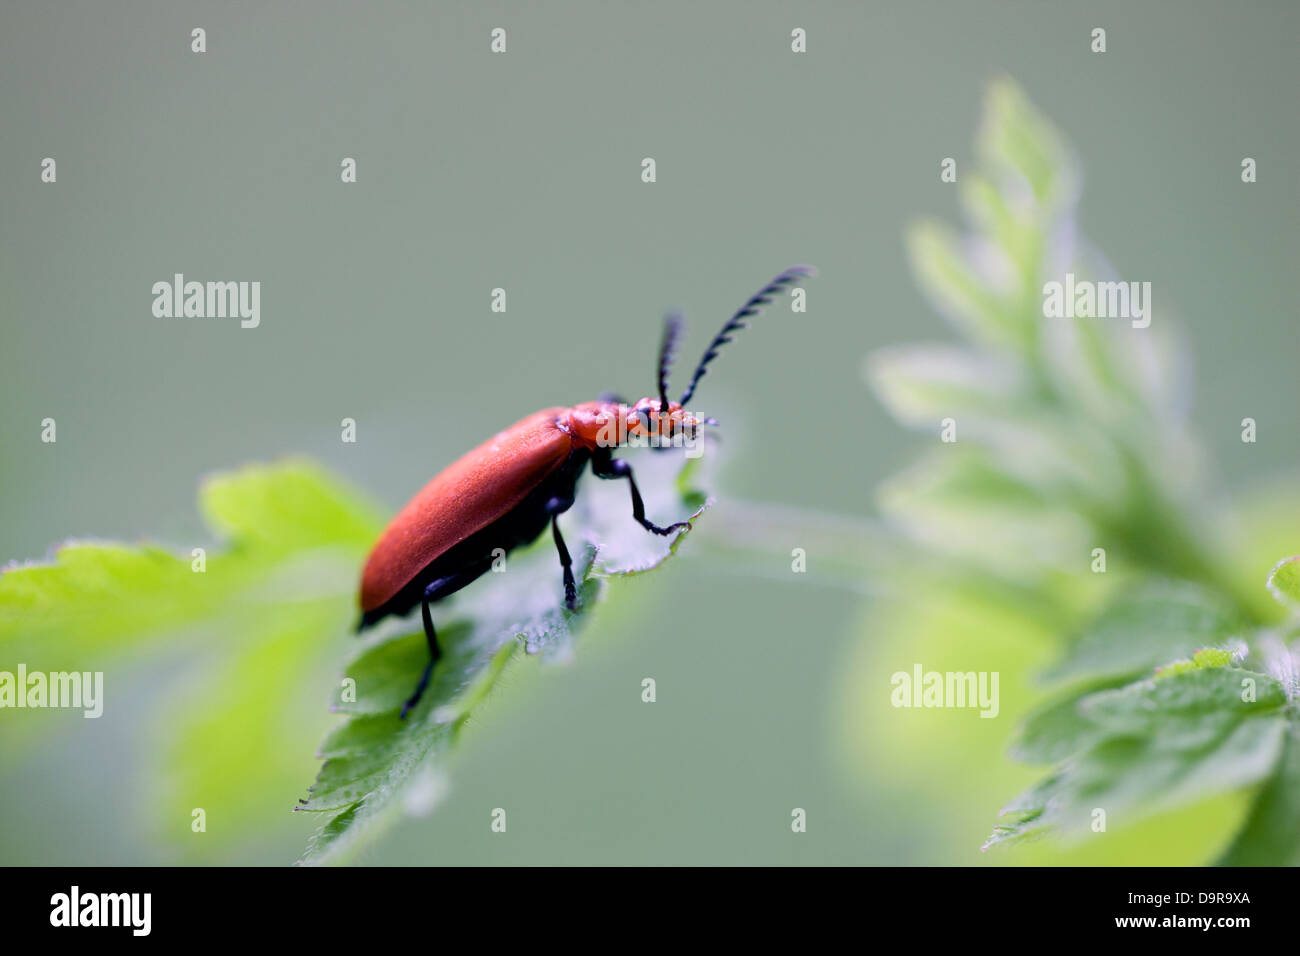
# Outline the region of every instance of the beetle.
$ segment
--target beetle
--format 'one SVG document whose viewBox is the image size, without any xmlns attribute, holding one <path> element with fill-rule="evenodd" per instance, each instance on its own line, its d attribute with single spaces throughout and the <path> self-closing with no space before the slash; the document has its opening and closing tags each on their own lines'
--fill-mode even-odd
<svg viewBox="0 0 1300 956">
<path fill-rule="evenodd" d="M 576 587 L 569 554 L 556 519 L 574 504 L 576 484 L 589 462 L 597 478 L 626 480 L 630 489 L 633 519 L 649 532 L 666 537 L 690 524 L 684 520 L 662 527 L 649 520 L 629 463 L 613 457 L 613 450 L 634 438 L 650 440 L 659 451 L 669 447 L 676 436 L 693 439 L 699 426 L 718 422 L 696 416 L 685 409 L 705 371 L 725 343 L 780 292 L 815 274 L 811 267 L 795 266 L 780 273 L 754 295 L 725 324 L 707 348 L 679 402 L 667 399 L 668 377 L 683 322 L 675 313 L 667 317 L 658 357 L 658 398 L 644 397 L 631 406 L 614 395 L 568 407 L 549 407 L 523 418 L 446 467 L 405 505 L 381 534 L 364 565 L 359 592 L 360 617 L 358 634 L 389 615 L 405 616 L 419 603 L 430 656 L 413 692 L 400 709 L 402 720 L 422 697 L 441 653 L 429 606 L 471 584 L 491 568 L 494 557 L 537 539 L 549 523 L 561 566 L 566 607 L 576 610 Z"/>
</svg>

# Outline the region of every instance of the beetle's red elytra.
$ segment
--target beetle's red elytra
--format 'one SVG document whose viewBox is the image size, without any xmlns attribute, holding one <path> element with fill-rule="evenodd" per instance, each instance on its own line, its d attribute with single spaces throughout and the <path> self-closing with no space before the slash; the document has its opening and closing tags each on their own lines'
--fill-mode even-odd
<svg viewBox="0 0 1300 956">
<path fill-rule="evenodd" d="M 658 450 L 673 447 L 673 439 L 694 438 L 700 425 L 717 425 L 712 419 L 698 417 L 684 408 L 720 348 L 776 295 L 816 273 L 811 267 L 797 266 L 783 271 L 744 304 L 709 344 L 679 402 L 667 399 L 668 376 L 682 322 L 678 314 L 667 317 L 658 360 L 659 398 L 643 398 L 631 405 L 615 397 L 535 412 L 510 426 L 448 466 L 420 490 L 388 525 L 370 553 L 362 574 L 359 600 L 361 615 L 358 632 L 391 614 L 404 615 L 420 604 L 430 658 L 412 694 L 400 710 L 402 719 L 421 700 L 440 652 L 429 606 L 468 585 L 490 569 L 496 556 L 534 540 L 550 525 L 561 565 L 566 605 L 575 610 L 577 593 L 568 552 L 556 519 L 573 505 L 577 481 L 589 461 L 597 478 L 628 480 L 633 518 L 649 532 L 665 536 L 689 525 L 683 521 L 660 528 L 645 517 L 643 501 L 628 462 L 613 457 L 613 450 L 635 439 L 649 439 Z"/>
<path fill-rule="evenodd" d="M 519 421 L 460 458 L 427 483 L 394 518 L 371 551 L 362 576 L 360 603 L 363 612 L 373 612 L 394 598 L 429 565 L 459 543 L 516 508 L 536 488 L 564 464 L 573 449 L 572 437 L 559 427 L 568 409 L 559 407 L 541 410 Z"/>
</svg>

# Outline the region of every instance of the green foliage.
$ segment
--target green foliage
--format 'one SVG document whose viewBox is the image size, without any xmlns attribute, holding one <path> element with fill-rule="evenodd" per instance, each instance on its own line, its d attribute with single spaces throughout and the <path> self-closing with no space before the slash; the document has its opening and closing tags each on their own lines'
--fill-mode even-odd
<svg viewBox="0 0 1300 956">
<path fill-rule="evenodd" d="M 1048 832 L 1077 841 L 1090 834 L 1098 808 L 1117 826 L 1216 794 L 1261 785 L 1246 826 L 1223 862 L 1294 862 L 1300 837 L 1300 787 L 1297 783 L 1295 621 L 1281 626 L 1232 561 L 1240 548 L 1216 531 L 1222 496 L 1204 480 L 1203 455 L 1185 427 L 1187 366 L 1165 312 L 1141 329 L 1124 320 L 1044 318 L 1043 284 L 1072 272 L 1079 281 L 1114 279 L 1104 259 L 1076 232 L 1079 175 L 1069 146 L 1014 86 L 1004 80 L 991 86 L 977 140 L 978 168 L 963 170 L 959 191 L 971 228 L 964 233 L 930 221 L 912 229 L 907 244 L 919 285 L 962 338 L 960 343 L 896 346 L 869 356 L 863 373 L 878 397 L 902 424 L 934 435 L 938 447 L 879 491 L 880 508 L 916 550 L 914 580 L 928 582 L 939 567 L 948 580 L 963 579 L 1063 638 L 1059 655 L 1043 674 L 1053 693 L 1026 717 L 1011 752 L 1017 760 L 1055 766 L 1045 779 L 1008 804 L 988 846 Z M 1285 607 L 1300 609 L 1300 558 L 1274 567 L 1268 587 Z M 944 421 L 956 434 L 956 442 L 937 443 Z"/>
<path fill-rule="evenodd" d="M 1223 865 L 1300 865 L 1300 813 L 1295 812 L 1300 803 L 1300 731 L 1292 721 L 1288 723 L 1283 745 L 1283 753 L 1271 778 L 1258 795 L 1250 816 L 1232 844 L 1218 862 Z"/>
<path fill-rule="evenodd" d="M 1241 628 L 1241 616 L 1231 604 L 1205 588 L 1185 582 L 1155 580 L 1136 585 L 1111 601 L 1098 616 L 1076 635 L 1056 664 L 1044 674 L 1051 680 L 1094 679 L 1100 677 L 1132 677 L 1176 658 L 1187 656 L 1201 648 L 1228 642 Z"/>
<path fill-rule="evenodd" d="M 1274 597 L 1282 604 L 1300 612 L 1300 556 L 1293 556 L 1280 561 L 1270 572 L 1267 585 Z"/>
<path fill-rule="evenodd" d="M 310 748 L 321 727 L 301 718 L 322 706 L 330 659 L 343 647 L 360 562 L 382 524 L 379 510 L 309 461 L 289 460 L 271 465 L 250 465 L 203 481 L 198 504 L 215 540 L 194 542 L 206 550 L 201 566 L 189 551 L 178 554 L 154 544 L 70 543 L 58 548 L 50 561 L 10 565 L 0 579 L 0 667 L 24 662 L 30 671 L 104 671 L 106 717 L 139 721 L 140 759 L 149 784 L 141 787 L 141 811 L 159 842 L 184 859 L 237 863 L 245 850 L 279 830 L 311 766 Z M 10 752 L 59 723 L 50 711 L 7 711 L 4 747 Z M 191 829 L 193 808 L 205 810 L 212 837 L 197 837 Z M 165 682 L 155 678 L 161 667 L 175 675 Z"/>
<path fill-rule="evenodd" d="M 182 670 L 156 697 L 144 734 L 152 784 L 147 812 L 161 841 L 184 859 L 237 863 L 249 846 L 282 828 L 311 771 L 311 745 L 325 725 L 311 717 L 333 693 L 333 709 L 348 716 L 318 748 L 324 763 L 309 798 L 297 807 L 321 821 L 303 861 L 343 860 L 397 810 L 426 810 L 457 732 L 520 651 L 561 659 L 572 653 L 575 633 L 612 578 L 650 570 L 674 552 L 686 531 L 669 540 L 645 533 L 633 520 L 623 483 L 588 482 L 565 523 L 582 597 L 578 613 L 564 610 L 560 572 L 549 536 L 509 557 L 506 574 L 490 574 L 437 609 L 444 655 L 421 705 L 403 722 L 396 715 L 428 658 L 419 620 L 391 621 L 350 654 L 342 675 L 356 684 L 356 699 L 345 699 L 335 675 L 356 617 L 355 596 L 361 564 L 383 525 L 382 512 L 314 464 L 294 460 L 215 475 L 202 484 L 198 505 L 216 541 L 207 543 L 201 572 L 193 557 L 150 544 L 69 543 L 49 561 L 8 566 L 0 577 L 0 661 L 36 670 L 106 671 L 106 712 L 119 706 L 112 694 L 165 660 Z M 647 455 L 636 463 L 649 514 L 665 519 L 700 513 L 707 503 L 678 455 Z M 49 711 L 17 710 L 6 721 L 5 749 L 49 724 Z M 202 808 L 218 840 L 193 837 L 192 808 Z"/>
<path fill-rule="evenodd" d="M 1191 660 L 1178 660 L 1157 669 L 1154 677 L 1158 680 L 1207 668 L 1220 668 L 1225 667 L 1232 663 L 1233 655 L 1227 650 L 1216 648 L 1206 648 L 1196 652 Z"/>
<path fill-rule="evenodd" d="M 178 556 L 157 545 L 70 541 L 57 549 L 51 562 L 11 563 L 0 578 L 0 640 L 11 654 L 40 654 L 43 667 L 54 668 L 61 662 L 74 668 L 113 651 L 123 650 L 164 632 L 211 619 L 213 614 L 247 602 L 280 603 L 286 595 L 269 576 L 293 577 L 309 586 L 314 575 L 349 560 L 372 539 L 379 521 L 374 507 L 308 462 L 290 461 L 274 466 L 251 466 L 205 479 L 199 493 L 200 510 L 221 546 L 207 549 L 204 572 L 195 573 L 191 556 Z M 288 596 L 298 597 L 302 587 L 293 587 Z"/>
<path fill-rule="evenodd" d="M 326 761 L 300 810 L 325 817 L 301 862 L 312 864 L 346 859 L 356 850 L 359 839 L 380 830 L 404 806 L 414 812 L 426 812 L 436 800 L 445 771 L 443 765 L 461 727 L 521 651 L 556 658 L 568 657 L 586 611 L 599 600 L 606 580 L 654 569 L 675 551 L 689 529 L 667 539 L 648 534 L 631 520 L 626 494 L 601 494 L 592 486 L 578 501 L 584 548 L 573 560 L 581 601 L 576 613 L 566 610 L 553 544 L 546 535 L 525 551 L 511 555 L 504 574 L 490 574 L 437 607 L 442 656 L 421 702 L 403 721 L 398 715 L 428 657 L 423 631 L 404 621 L 352 654 L 331 707 L 350 716 L 323 741 L 319 753 Z M 649 514 L 680 515 L 694 502 L 696 518 L 708 503 L 689 479 L 697 458 L 674 480 L 675 455 L 653 456 L 638 468 Z"/>
<path fill-rule="evenodd" d="M 1288 701 L 1281 684 L 1266 675 L 1222 666 L 1206 666 L 1177 671 L 1115 689 L 1086 694 L 1074 702 L 1069 741 L 1072 754 L 1049 779 L 1012 801 L 1001 813 L 1013 821 L 996 828 L 987 845 L 1018 838 L 1049 828 L 1075 840 L 1092 832 L 1095 810 L 1104 810 L 1107 827 L 1164 807 L 1198 799 L 1212 793 L 1256 783 L 1271 774 L 1280 757 L 1287 722 L 1282 712 Z"/>
</svg>

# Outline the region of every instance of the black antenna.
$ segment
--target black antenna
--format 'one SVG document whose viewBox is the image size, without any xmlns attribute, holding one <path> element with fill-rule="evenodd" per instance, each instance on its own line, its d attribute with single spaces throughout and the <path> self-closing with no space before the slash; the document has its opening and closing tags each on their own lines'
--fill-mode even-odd
<svg viewBox="0 0 1300 956">
<path fill-rule="evenodd" d="M 658 386 L 661 402 L 660 411 L 667 415 L 669 404 L 667 395 L 669 375 L 676 351 L 677 342 L 682 328 L 683 320 L 681 313 L 674 311 L 666 316 L 663 336 L 658 361 Z"/>
<path fill-rule="evenodd" d="M 683 406 L 691 398 L 708 365 L 718 356 L 720 347 L 731 341 L 731 334 L 749 326 L 745 319 L 755 316 L 778 294 L 801 279 L 816 276 L 816 270 L 809 266 L 796 266 L 786 269 L 748 300 L 722 328 L 706 350 L 681 400 Z"/>
</svg>

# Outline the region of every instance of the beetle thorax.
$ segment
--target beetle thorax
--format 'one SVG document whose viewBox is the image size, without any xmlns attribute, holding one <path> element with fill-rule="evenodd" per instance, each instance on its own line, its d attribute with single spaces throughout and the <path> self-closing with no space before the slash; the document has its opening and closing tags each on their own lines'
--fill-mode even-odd
<svg viewBox="0 0 1300 956">
<path fill-rule="evenodd" d="M 613 448 L 631 444 L 654 444 L 659 441 L 667 442 L 684 437 L 694 439 L 700 421 L 694 414 L 686 410 L 677 402 L 670 402 L 666 412 L 661 411 L 661 399 L 644 397 L 632 405 L 610 402 L 585 402 L 570 409 L 565 423 L 575 442 L 593 450 L 597 448 Z"/>
</svg>

